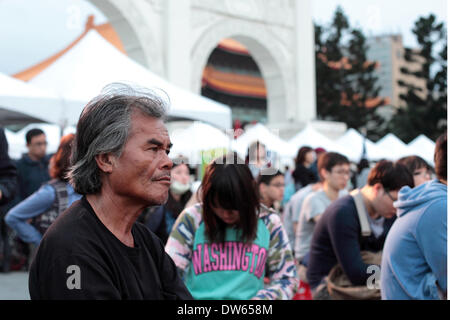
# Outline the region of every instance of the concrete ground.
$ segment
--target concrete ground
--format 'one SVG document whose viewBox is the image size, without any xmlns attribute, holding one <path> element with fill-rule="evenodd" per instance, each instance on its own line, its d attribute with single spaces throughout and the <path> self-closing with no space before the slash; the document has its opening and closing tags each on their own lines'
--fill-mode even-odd
<svg viewBox="0 0 450 320">
<path fill-rule="evenodd" d="M 12 271 L 8 273 L 0 273 L 0 300 L 30 300 L 28 289 L 28 272 L 18 271 Z"/>
</svg>

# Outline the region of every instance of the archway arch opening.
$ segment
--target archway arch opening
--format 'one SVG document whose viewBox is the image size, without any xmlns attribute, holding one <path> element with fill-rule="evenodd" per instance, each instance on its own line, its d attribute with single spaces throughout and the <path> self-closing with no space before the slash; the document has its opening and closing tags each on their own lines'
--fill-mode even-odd
<svg viewBox="0 0 450 320">
<path fill-rule="evenodd" d="M 201 81 L 201 94 L 204 96 L 225 104 L 231 106 L 233 122 L 235 126 L 245 125 L 247 123 L 256 122 L 267 123 L 267 90 L 265 81 L 260 68 L 247 47 L 241 42 L 233 38 L 223 38 L 212 51 L 203 70 Z"/>
<path fill-rule="evenodd" d="M 260 77 L 264 84 L 266 92 L 266 102 L 264 122 L 269 126 L 277 125 L 286 121 L 286 119 L 292 118 L 295 104 L 295 91 L 293 91 L 293 83 L 295 83 L 291 66 L 291 61 L 292 57 L 277 37 L 276 35 L 261 28 L 256 28 L 252 23 L 243 21 L 220 21 L 199 36 L 191 52 L 192 61 L 191 84 L 194 92 L 202 93 L 202 88 L 204 71 L 208 64 L 211 55 L 223 39 L 233 39 L 245 47 L 259 69 Z"/>
</svg>

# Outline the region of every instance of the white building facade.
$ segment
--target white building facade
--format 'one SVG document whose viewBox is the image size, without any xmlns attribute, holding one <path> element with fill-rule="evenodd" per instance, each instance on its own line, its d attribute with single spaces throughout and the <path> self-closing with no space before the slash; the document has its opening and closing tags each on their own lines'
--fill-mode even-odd
<svg viewBox="0 0 450 320">
<path fill-rule="evenodd" d="M 280 135 L 287 136 L 305 126 L 306 123 L 316 118 L 315 66 L 314 51 L 314 32 L 310 0 L 178 0 L 90 0 L 108 19 L 120 37 L 128 55 L 135 60 L 175 84 L 200 94 L 203 70 L 211 53 L 223 38 L 232 38 L 245 45 L 260 68 L 267 90 L 267 110 L 268 126 L 280 130 Z"/>
</svg>

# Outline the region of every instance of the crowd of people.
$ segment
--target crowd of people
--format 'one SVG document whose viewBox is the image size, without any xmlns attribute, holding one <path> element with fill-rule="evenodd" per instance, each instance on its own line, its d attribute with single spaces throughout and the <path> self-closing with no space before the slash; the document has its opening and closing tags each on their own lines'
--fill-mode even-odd
<svg viewBox="0 0 450 320">
<path fill-rule="evenodd" d="M 28 152 L 18 161 L 10 160 L 4 132 L 0 129 L 0 198 L 2 245 L 2 271 L 21 268 L 29 271 L 29 292 L 33 299 L 295 299 L 300 286 L 309 289 L 314 300 L 345 299 L 445 299 L 447 290 L 447 136 L 445 132 L 436 142 L 434 168 L 416 154 L 395 161 L 381 160 L 373 164 L 363 158 L 359 164 L 353 164 L 342 154 L 304 146 L 298 150 L 294 168 L 282 170 L 267 155 L 269 151 L 262 142 L 256 141 L 249 146 L 245 160 L 232 152 L 214 160 L 207 166 L 198 188 L 193 187 L 195 176 L 187 158 L 170 159 L 171 141 L 164 123 L 167 110 L 166 102 L 150 91 L 117 84 L 90 101 L 80 116 L 76 133 L 63 136 L 56 154 L 46 155 L 46 134 L 38 129 L 30 130 L 26 136 Z M 373 273 L 369 270 L 375 270 L 375 286 L 370 286 Z M 18 250 L 26 258 L 16 261 Z"/>
</svg>

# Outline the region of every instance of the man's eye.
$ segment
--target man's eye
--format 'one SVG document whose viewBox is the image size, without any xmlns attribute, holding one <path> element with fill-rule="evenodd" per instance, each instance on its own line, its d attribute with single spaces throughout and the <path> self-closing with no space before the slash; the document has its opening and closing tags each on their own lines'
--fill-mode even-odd
<svg viewBox="0 0 450 320">
<path fill-rule="evenodd" d="M 166 149 L 166 154 L 169 155 L 170 151 L 170 149 Z"/>
</svg>

